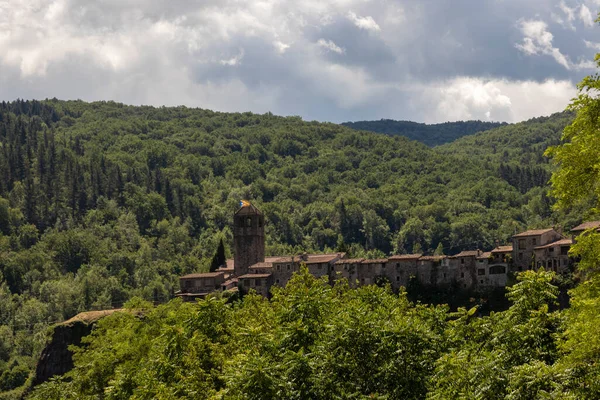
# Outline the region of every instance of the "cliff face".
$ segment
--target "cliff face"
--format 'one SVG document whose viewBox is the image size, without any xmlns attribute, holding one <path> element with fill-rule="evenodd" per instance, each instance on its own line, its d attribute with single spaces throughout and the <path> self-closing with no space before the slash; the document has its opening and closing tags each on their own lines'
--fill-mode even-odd
<svg viewBox="0 0 600 400">
<path fill-rule="evenodd" d="M 55 326 L 51 339 L 42 352 L 37 364 L 35 374 L 30 389 L 49 380 L 52 376 L 60 376 L 70 371 L 73 367 L 72 352 L 67 349 L 71 345 L 80 345 L 82 338 L 90 334 L 96 322 L 101 318 L 114 312 L 120 310 L 108 310 L 104 311 L 94 311 L 81 313 L 69 320 Z"/>
</svg>

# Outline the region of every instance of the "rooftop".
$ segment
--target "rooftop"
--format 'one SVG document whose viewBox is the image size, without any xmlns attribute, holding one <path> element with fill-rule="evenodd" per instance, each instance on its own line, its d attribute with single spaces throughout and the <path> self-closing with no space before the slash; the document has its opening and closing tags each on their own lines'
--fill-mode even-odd
<svg viewBox="0 0 600 400">
<path fill-rule="evenodd" d="M 418 259 L 423 256 L 421 255 L 423 254 L 403 254 L 401 255 L 394 255 L 389 257 L 389 260 L 407 260 Z"/>
<path fill-rule="evenodd" d="M 180 279 L 190 279 L 209 278 L 213 278 L 219 276 L 223 276 L 225 272 L 219 271 L 215 272 L 201 273 L 194 273 L 186 275 L 180 277 Z"/>
<path fill-rule="evenodd" d="M 562 239 L 545 245 L 536 247 L 534 248 L 535 250 L 544 249 L 556 246 L 566 245 L 570 245 L 574 243 L 573 242 L 572 239 Z"/>
<path fill-rule="evenodd" d="M 337 253 L 335 254 L 311 255 L 308 255 L 308 259 L 304 262 L 307 264 L 322 263 L 328 263 L 332 261 L 341 258 L 345 257 L 345 253 Z"/>
<path fill-rule="evenodd" d="M 381 259 L 364 259 L 362 262 L 362 264 L 380 264 L 387 263 L 388 259 L 383 258 Z"/>
<path fill-rule="evenodd" d="M 345 264 L 353 264 L 360 263 L 365 259 L 363 258 L 357 258 L 355 259 L 342 259 L 335 262 L 336 265 Z"/>
<path fill-rule="evenodd" d="M 455 255 L 451 256 L 452 258 L 465 257 L 476 257 L 480 256 L 481 252 L 480 250 L 474 250 L 470 251 L 463 251 Z"/>
<path fill-rule="evenodd" d="M 478 256 L 476 257 L 479 259 L 485 259 L 489 258 L 492 254 L 491 250 L 490 252 L 486 252 L 482 253 Z"/>
<path fill-rule="evenodd" d="M 248 202 L 245 202 L 241 207 L 235 214 L 236 215 L 262 215 L 262 214 L 255 206 Z"/>
<path fill-rule="evenodd" d="M 529 230 L 515 235 L 512 237 L 520 237 L 537 236 L 554 230 L 551 228 L 545 228 L 547 229 Z"/>
<path fill-rule="evenodd" d="M 499 246 L 492 250 L 491 253 L 505 253 L 512 252 L 513 250 L 513 246 L 511 245 L 507 245 L 505 246 Z"/>
<path fill-rule="evenodd" d="M 273 266 L 272 262 L 260 262 L 254 264 L 249 267 L 251 269 L 268 269 L 273 267 Z"/>
<path fill-rule="evenodd" d="M 435 255 L 431 256 L 423 256 L 419 258 L 419 261 L 437 261 L 448 258 L 447 256 L 443 255 Z"/>
<path fill-rule="evenodd" d="M 263 278 L 267 278 L 272 276 L 272 274 L 268 273 L 270 274 L 246 274 L 239 277 L 238 276 L 238 280 L 244 279 Z"/>
<path fill-rule="evenodd" d="M 580 231 L 584 231 L 584 230 L 596 228 L 596 229 L 600 228 L 600 221 L 589 221 L 581 224 L 571 229 L 571 231 L 575 232 Z"/>
</svg>

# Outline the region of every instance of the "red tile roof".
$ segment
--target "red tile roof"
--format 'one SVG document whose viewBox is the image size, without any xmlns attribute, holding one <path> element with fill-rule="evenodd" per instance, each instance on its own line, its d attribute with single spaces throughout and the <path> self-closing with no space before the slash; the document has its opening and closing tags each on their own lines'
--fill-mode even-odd
<svg viewBox="0 0 600 400">
<path fill-rule="evenodd" d="M 260 262 L 250 266 L 249 269 L 268 269 L 273 267 L 273 264 L 270 262 Z"/>
<path fill-rule="evenodd" d="M 448 258 L 447 256 L 443 255 L 436 255 L 432 256 L 423 256 L 419 258 L 419 261 L 437 261 Z"/>
<path fill-rule="evenodd" d="M 544 249 L 552 247 L 559 246 L 572 245 L 573 243 L 572 239 L 562 239 L 545 245 L 536 247 L 534 248 L 535 250 Z"/>
<path fill-rule="evenodd" d="M 478 250 L 474 250 L 472 251 L 463 251 L 458 254 L 449 257 L 452 257 L 450 258 L 467 257 L 476 257 L 480 255 L 482 251 Z"/>
<path fill-rule="evenodd" d="M 571 229 L 571 231 L 575 232 L 578 231 L 583 231 L 588 229 L 599 228 L 600 228 L 600 221 L 589 221 L 581 224 Z"/>
<path fill-rule="evenodd" d="M 492 252 L 485 252 L 483 253 L 482 253 L 478 256 L 476 257 L 479 259 L 485 259 L 489 258 L 492 254 Z"/>
<path fill-rule="evenodd" d="M 363 258 L 358 258 L 354 259 L 345 259 L 339 260 L 335 262 L 336 265 L 349 264 L 355 264 L 360 263 L 365 259 Z"/>
<path fill-rule="evenodd" d="M 307 264 L 324 263 L 328 263 L 332 261 L 340 258 L 344 256 L 343 252 L 338 254 L 330 254 L 312 255 L 308 255 L 308 259 L 304 262 Z"/>
<path fill-rule="evenodd" d="M 180 279 L 192 279 L 207 278 L 211 278 L 224 275 L 224 272 L 222 272 L 216 271 L 218 272 L 200 273 L 194 273 L 186 275 L 180 277 Z"/>
<path fill-rule="evenodd" d="M 387 263 L 388 259 L 384 259 L 366 259 L 362 261 L 362 264 L 380 264 Z"/>
<path fill-rule="evenodd" d="M 512 252 L 513 250 L 513 246 L 511 245 L 507 245 L 505 246 L 499 246 L 492 250 L 491 253 L 505 253 Z"/>
<path fill-rule="evenodd" d="M 423 254 L 403 254 L 401 255 L 394 255 L 389 257 L 389 260 L 408 260 L 417 259 L 423 256 L 421 255 Z"/>
<path fill-rule="evenodd" d="M 512 237 L 520 237 L 537 236 L 549 232 L 553 230 L 552 228 L 545 228 L 547 229 L 532 230 L 528 230 L 515 235 Z"/>
<path fill-rule="evenodd" d="M 261 278 L 267 278 L 272 276 L 272 274 L 246 274 L 239 277 L 238 276 L 238 280 L 244 279 Z"/>
</svg>

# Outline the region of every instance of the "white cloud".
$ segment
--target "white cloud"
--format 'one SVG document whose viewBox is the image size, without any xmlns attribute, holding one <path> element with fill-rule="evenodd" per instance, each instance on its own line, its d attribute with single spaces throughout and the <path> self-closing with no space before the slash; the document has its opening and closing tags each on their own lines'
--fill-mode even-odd
<svg viewBox="0 0 600 400">
<path fill-rule="evenodd" d="M 584 40 L 584 42 L 587 48 L 593 49 L 596 50 L 600 50 L 600 43 L 596 42 L 588 41 L 589 40 Z"/>
<path fill-rule="evenodd" d="M 581 20 L 586 27 L 593 27 L 594 25 L 594 19 L 591 12 L 588 7 L 584 4 L 582 4 L 580 8 L 579 16 Z"/>
<path fill-rule="evenodd" d="M 558 48 L 553 46 L 553 34 L 548 30 L 548 26 L 545 22 L 538 20 L 527 20 L 521 21 L 520 28 L 524 36 L 522 43 L 515 44 L 515 47 L 527 55 L 537 55 L 541 54 L 550 56 L 559 64 L 568 70 L 592 69 L 596 65 L 590 61 L 582 61 L 574 63 L 564 54 Z"/>
<path fill-rule="evenodd" d="M 278 53 L 282 54 L 286 52 L 286 51 L 290 46 L 290 44 L 287 44 L 277 40 L 273 42 L 274 47 L 277 49 Z"/>
<path fill-rule="evenodd" d="M 563 0 L 558 4 L 559 9 L 563 12 L 567 20 L 563 22 L 563 26 L 567 27 L 573 30 L 575 30 L 573 23 L 575 19 L 576 15 L 576 8 L 572 8 L 567 5 L 564 0 Z"/>
<path fill-rule="evenodd" d="M 428 117 L 429 122 L 477 119 L 514 122 L 524 120 L 541 115 L 546 115 L 565 109 L 570 98 L 575 97 L 576 89 L 572 82 L 549 80 L 541 83 L 530 81 L 487 80 L 479 78 L 460 77 L 447 81 L 439 82 L 435 84 L 421 88 L 424 94 L 421 101 L 432 105 L 432 112 Z"/>
<path fill-rule="evenodd" d="M 381 30 L 380 26 L 376 22 L 371 16 L 361 17 L 357 16 L 354 12 L 350 11 L 347 15 L 349 20 L 353 22 L 357 27 L 364 30 L 377 32 Z"/>
<path fill-rule="evenodd" d="M 327 50 L 332 51 L 338 54 L 343 54 L 345 51 L 345 49 L 340 47 L 330 40 L 326 40 L 322 38 L 317 41 L 318 45 L 323 48 Z"/>
<path fill-rule="evenodd" d="M 233 66 L 239 65 L 244 56 L 244 51 L 242 48 L 239 53 L 235 56 L 228 59 L 224 59 L 220 60 L 220 64 L 222 65 Z"/>
<path fill-rule="evenodd" d="M 539 115 L 558 104 L 548 93 L 552 84 L 531 82 L 553 77 L 556 88 L 567 80 L 578 81 L 585 70 L 592 67 L 592 49 L 600 50 L 600 35 L 590 28 L 568 33 L 549 20 L 552 9 L 565 24 L 590 24 L 585 10 L 595 10 L 590 0 L 543 0 L 557 6 L 542 8 L 521 0 L 502 0 L 503 8 L 491 5 L 499 2 L 458 3 L 453 0 L 438 0 L 433 8 L 425 2 L 345 0 L 204 0 L 198 1 L 172 0 L 168 6 L 157 0 L 32 0 L 22 1 L 0 0 L 0 100 L 49 97 L 114 100 L 132 104 L 173 105 L 182 104 L 225 111 L 267 111 L 335 121 L 388 117 L 401 119 L 430 120 L 472 117 L 513 120 L 525 114 Z M 535 64 L 517 56 L 508 39 L 521 33 L 522 39 L 516 46 L 523 55 L 540 56 Z M 519 92 L 540 94 L 528 104 L 520 103 Z M 428 103 L 421 103 L 422 92 L 428 93 Z M 570 47 L 564 37 L 577 39 Z M 495 80 L 493 76 L 509 77 L 509 81 Z M 516 105 L 524 109 L 531 107 L 531 112 L 519 112 Z M 556 89 L 568 101 L 570 94 Z M 505 21 L 520 21 L 517 26 Z"/>
</svg>

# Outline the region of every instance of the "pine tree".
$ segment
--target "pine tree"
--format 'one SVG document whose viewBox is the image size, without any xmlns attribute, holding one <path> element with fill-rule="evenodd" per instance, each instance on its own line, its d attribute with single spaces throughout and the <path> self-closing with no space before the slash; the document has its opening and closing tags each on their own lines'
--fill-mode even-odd
<svg viewBox="0 0 600 400">
<path fill-rule="evenodd" d="M 209 271 L 211 272 L 215 272 L 219 267 L 225 264 L 226 264 L 226 259 L 225 250 L 223 242 L 223 239 L 221 238 L 216 252 L 212 259 Z"/>
</svg>

